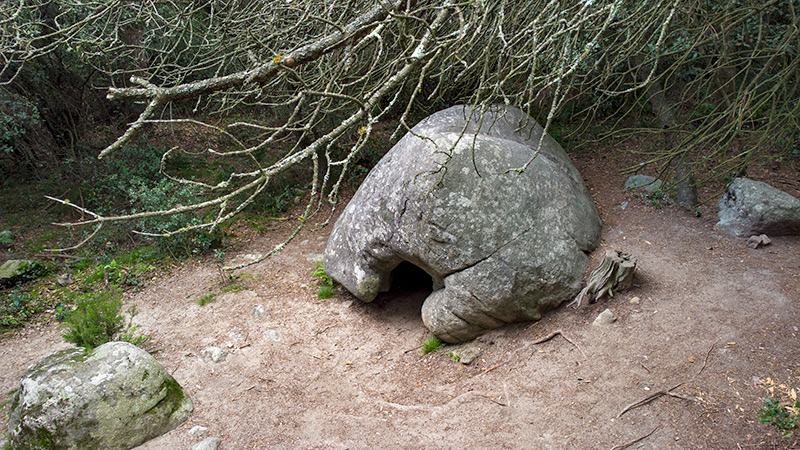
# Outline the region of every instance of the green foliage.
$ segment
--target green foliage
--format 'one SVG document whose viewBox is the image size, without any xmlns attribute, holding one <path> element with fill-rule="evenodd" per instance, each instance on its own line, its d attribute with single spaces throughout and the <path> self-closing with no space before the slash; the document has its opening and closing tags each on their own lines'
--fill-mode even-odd
<svg viewBox="0 0 800 450">
<path fill-rule="evenodd" d="M 146 263 L 138 261 L 138 257 L 133 257 L 128 254 L 123 254 L 121 261 L 127 262 L 128 266 L 124 266 L 123 263 L 113 259 L 107 264 L 102 264 L 89 271 L 86 277 L 83 281 L 84 285 L 92 285 L 107 282 L 118 287 L 126 285 L 133 286 L 138 286 L 140 283 L 139 279 L 142 274 L 150 270 L 155 269 L 155 266 Z"/>
<path fill-rule="evenodd" d="M 237 293 L 249 289 L 245 286 L 236 284 L 231 284 L 221 288 L 222 293 L 223 292 L 230 293 Z"/>
<path fill-rule="evenodd" d="M 429 338 L 424 341 L 421 348 L 424 355 L 425 354 L 435 352 L 442 348 L 444 344 L 438 337 L 434 336 L 430 336 Z"/>
<path fill-rule="evenodd" d="M 800 400 L 796 400 L 793 406 L 782 406 L 778 401 L 767 398 L 764 401 L 764 407 L 759 410 L 759 417 L 761 422 L 771 424 L 780 432 L 782 436 L 787 438 L 792 436 L 794 432 L 800 425 Z"/>
<path fill-rule="evenodd" d="M 456 351 L 450 351 L 452 352 L 448 352 L 447 355 L 450 356 L 452 361 L 455 362 L 459 362 L 460 360 L 460 353 Z"/>
<path fill-rule="evenodd" d="M 332 297 L 335 293 L 334 282 L 330 276 L 325 272 L 322 261 L 317 261 L 315 268 L 312 272 L 312 274 L 318 281 L 319 288 L 317 294 L 320 299 L 324 299 Z"/>
<path fill-rule="evenodd" d="M 29 321 L 34 315 L 47 309 L 48 305 L 46 301 L 31 293 L 23 291 L 18 287 L 0 296 L 0 330 L 12 328 L 19 326 Z"/>
<path fill-rule="evenodd" d="M 209 293 L 197 299 L 197 301 L 198 305 L 203 306 L 209 303 L 215 302 L 216 300 L 217 294 L 215 293 Z"/>
<path fill-rule="evenodd" d="M 164 177 L 161 173 L 161 157 L 164 150 L 152 145 L 130 145 L 122 148 L 119 153 L 107 162 L 107 175 L 87 182 L 84 188 L 88 207 L 101 213 L 111 212 L 132 213 L 170 209 L 180 205 L 188 205 L 198 202 L 204 195 L 203 189 L 194 185 L 184 185 Z M 202 253 L 221 244 L 224 235 L 220 230 L 210 233 L 202 229 L 196 229 L 182 232 L 168 237 L 155 238 L 154 243 L 160 250 L 177 257 L 186 257 Z M 164 216 L 155 216 L 139 219 L 135 224 L 136 228 L 149 233 L 162 234 L 179 230 L 202 223 L 204 217 L 189 213 Z M 120 230 L 116 229 L 105 235 L 97 238 L 98 242 L 111 241 L 113 236 L 121 236 Z"/>
<path fill-rule="evenodd" d="M 19 269 L 19 275 L 17 283 L 19 285 L 38 279 L 48 274 L 52 270 L 52 266 L 36 261 L 31 261 L 31 262 L 22 264 Z"/>
<path fill-rule="evenodd" d="M 78 346 L 89 350 L 120 337 L 126 337 L 130 340 L 135 340 L 130 324 L 126 324 L 125 318 L 120 312 L 122 305 L 122 292 L 115 287 L 104 291 L 77 294 L 76 308 L 68 314 L 63 325 L 66 330 L 62 335 L 65 340 Z M 136 314 L 135 307 L 128 310 L 131 318 Z"/>
</svg>

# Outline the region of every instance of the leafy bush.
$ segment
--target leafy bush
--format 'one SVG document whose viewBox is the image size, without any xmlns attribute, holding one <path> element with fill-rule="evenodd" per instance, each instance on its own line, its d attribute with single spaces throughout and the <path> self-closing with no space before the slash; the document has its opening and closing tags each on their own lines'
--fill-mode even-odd
<svg viewBox="0 0 800 450">
<path fill-rule="evenodd" d="M 11 328 L 16 327 L 25 323 L 34 315 L 46 309 L 48 305 L 39 298 L 39 297 L 16 288 L 7 293 L 0 298 L 0 330 L 7 328 Z"/>
<path fill-rule="evenodd" d="M 215 302 L 217 294 L 215 293 L 210 293 L 200 297 L 197 301 L 197 303 L 201 306 L 203 306 L 209 303 Z"/>
<path fill-rule="evenodd" d="M 162 149 L 152 145 L 129 145 L 122 148 L 107 164 L 108 174 L 103 177 L 89 181 L 84 187 L 89 208 L 100 212 L 131 213 L 169 209 L 179 205 L 189 205 L 197 202 L 204 194 L 203 189 L 193 185 L 183 185 L 164 177 L 160 172 Z M 193 230 L 162 238 L 156 238 L 155 243 L 158 248 L 178 257 L 191 256 L 219 246 L 224 236 L 220 231 L 209 233 L 204 230 Z M 202 217 L 195 214 L 179 214 L 168 216 L 156 216 L 141 219 L 134 224 L 136 228 L 147 232 L 160 234 L 181 229 L 202 223 Z M 97 240 L 101 242 L 112 239 L 104 237 Z M 112 229 L 112 235 L 120 233 Z"/>
<path fill-rule="evenodd" d="M 789 405 L 783 407 L 778 401 L 767 398 L 764 401 L 764 407 L 759 410 L 759 417 L 761 422 L 771 424 L 786 438 L 791 437 L 796 429 L 800 426 L 800 399 L 796 400 L 793 406 Z"/>
<path fill-rule="evenodd" d="M 90 350 L 115 339 L 124 340 L 140 346 L 149 340 L 148 336 L 135 336 L 136 327 L 131 325 L 120 312 L 122 305 L 122 293 L 117 287 L 103 291 L 79 294 L 76 304 L 76 309 L 69 313 L 64 322 L 65 331 L 62 335 L 65 340 L 78 346 Z M 128 309 L 131 321 L 136 314 L 135 306 Z"/>
</svg>

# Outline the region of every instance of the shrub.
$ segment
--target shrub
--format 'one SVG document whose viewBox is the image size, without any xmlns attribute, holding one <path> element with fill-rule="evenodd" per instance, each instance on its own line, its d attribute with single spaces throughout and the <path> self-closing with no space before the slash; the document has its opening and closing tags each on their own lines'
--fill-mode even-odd
<svg viewBox="0 0 800 450">
<path fill-rule="evenodd" d="M 422 352 L 425 354 L 431 353 L 437 351 L 442 348 L 444 344 L 437 336 L 432 336 L 422 343 Z"/>
<path fill-rule="evenodd" d="M 149 340 L 148 336 L 135 336 L 136 327 L 131 325 L 120 312 L 122 305 L 122 293 L 117 287 L 103 291 L 80 294 L 77 300 L 75 309 L 68 314 L 64 322 L 65 331 L 62 335 L 65 340 L 78 346 L 90 350 L 115 339 L 124 340 L 140 346 Z M 131 319 L 137 314 L 135 307 L 131 307 L 128 311 Z"/>
</svg>

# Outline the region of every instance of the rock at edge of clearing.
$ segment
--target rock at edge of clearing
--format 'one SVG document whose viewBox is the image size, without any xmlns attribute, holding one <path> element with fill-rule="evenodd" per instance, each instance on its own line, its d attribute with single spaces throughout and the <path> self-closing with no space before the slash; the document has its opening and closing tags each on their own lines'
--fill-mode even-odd
<svg viewBox="0 0 800 450">
<path fill-rule="evenodd" d="M 662 181 L 654 177 L 646 175 L 632 175 L 626 180 L 625 185 L 625 189 L 643 189 L 649 193 L 652 193 L 660 189 L 662 184 Z"/>
<path fill-rule="evenodd" d="M 79 448 L 83 450 L 132 448 L 175 428 L 189 417 L 193 409 L 192 401 L 173 377 L 147 352 L 127 342 L 108 342 L 87 353 L 83 348 L 72 348 L 50 355 L 28 368 L 12 401 L 9 418 L 9 434 L 14 449 Z"/>
<path fill-rule="evenodd" d="M 617 321 L 617 317 L 610 309 L 606 309 L 597 316 L 593 323 L 594 326 L 607 326 L 612 324 Z"/>
<path fill-rule="evenodd" d="M 201 443 L 195 444 L 192 448 L 192 450 L 217 450 L 221 443 L 221 439 L 217 437 L 209 437 L 200 442 Z"/>
<path fill-rule="evenodd" d="M 718 204 L 719 211 L 718 215 L 719 219 L 716 225 L 720 230 L 738 237 L 745 237 L 764 234 L 775 236 L 784 235 L 800 235 L 800 200 L 766 183 L 745 178 L 736 178 L 723 195 Z"/>
</svg>

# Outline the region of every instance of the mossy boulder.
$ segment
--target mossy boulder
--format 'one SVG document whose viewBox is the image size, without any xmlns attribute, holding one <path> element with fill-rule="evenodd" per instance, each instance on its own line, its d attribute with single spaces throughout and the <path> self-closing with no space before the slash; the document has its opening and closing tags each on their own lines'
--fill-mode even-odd
<svg viewBox="0 0 800 450">
<path fill-rule="evenodd" d="M 9 286 L 19 281 L 29 266 L 37 264 L 29 260 L 8 260 L 0 266 L 0 286 Z"/>
<path fill-rule="evenodd" d="M 109 342 L 88 353 L 82 348 L 72 348 L 51 355 L 28 368 L 12 401 L 9 420 L 9 437 L 15 450 L 34 450 L 68 449 L 72 450 L 129 449 L 171 430 L 186 420 L 193 410 L 192 401 L 172 376 L 147 352 L 127 342 Z"/>
</svg>

